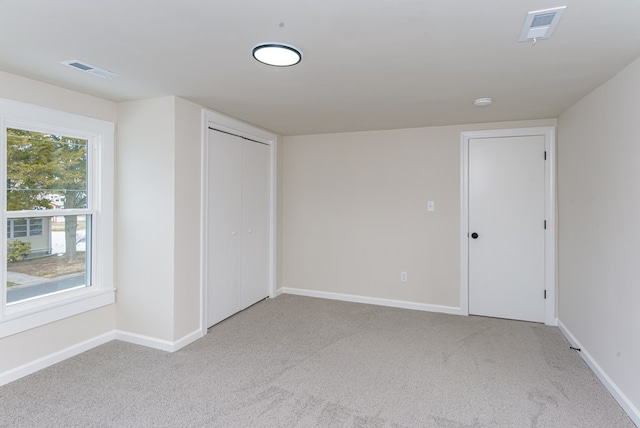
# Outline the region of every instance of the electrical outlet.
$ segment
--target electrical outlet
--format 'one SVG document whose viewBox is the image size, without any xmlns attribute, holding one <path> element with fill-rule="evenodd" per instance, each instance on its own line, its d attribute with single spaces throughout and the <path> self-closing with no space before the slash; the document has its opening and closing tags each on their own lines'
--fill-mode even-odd
<svg viewBox="0 0 640 428">
<path fill-rule="evenodd" d="M 400 281 L 403 282 L 407 282 L 408 278 L 407 272 L 401 272 L 400 275 Z"/>
<path fill-rule="evenodd" d="M 435 212 L 435 202 L 433 201 L 428 201 L 427 206 L 427 210 L 430 212 Z"/>
</svg>

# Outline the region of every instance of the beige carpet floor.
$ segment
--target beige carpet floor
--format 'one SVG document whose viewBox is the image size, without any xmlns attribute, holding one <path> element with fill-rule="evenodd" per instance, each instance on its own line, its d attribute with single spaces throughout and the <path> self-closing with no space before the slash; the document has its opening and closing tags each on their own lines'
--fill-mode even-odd
<svg viewBox="0 0 640 428">
<path fill-rule="evenodd" d="M 204 338 L 173 354 L 114 341 L 0 388 L 0 427 L 460 427 L 631 427 L 635 426 L 556 328 L 532 323 L 477 317 L 464 317 L 286 295 L 258 304 L 212 328 Z"/>
</svg>

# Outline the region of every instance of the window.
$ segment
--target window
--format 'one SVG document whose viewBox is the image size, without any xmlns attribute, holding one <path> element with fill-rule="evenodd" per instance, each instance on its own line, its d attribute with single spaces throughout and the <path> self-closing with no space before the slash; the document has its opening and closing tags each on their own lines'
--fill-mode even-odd
<svg viewBox="0 0 640 428">
<path fill-rule="evenodd" d="M 67 290 L 91 286 L 90 268 L 92 264 L 91 249 L 86 247 L 87 226 L 96 212 L 89 207 L 94 190 L 88 187 L 88 172 L 92 163 L 89 148 L 90 140 L 82 138 L 76 138 L 51 132 L 46 133 L 23 128 L 6 127 L 6 210 L 11 216 L 18 212 L 25 217 L 7 219 L 11 232 L 7 242 L 6 285 L 6 304 L 11 305 Z M 42 234 L 42 212 L 50 210 L 57 210 L 64 215 L 47 217 L 51 226 L 46 237 Z M 64 205 L 54 204 L 53 200 L 64 201 Z M 43 245 L 48 251 L 42 251 Z"/>
<path fill-rule="evenodd" d="M 13 239 L 22 237 L 41 236 L 43 233 L 43 218 L 28 218 L 26 219 L 8 219 L 7 226 L 7 239 Z"/>
<path fill-rule="evenodd" d="M 0 337 L 114 302 L 113 276 L 113 124 L 102 121 L 7 100 L 0 100 L 0 116 L 1 122 L 0 151 L 2 182 L 6 184 L 6 192 L 1 192 L 2 218 L 7 227 L 7 233 L 0 247 L 2 251 L 2 280 L 0 288 Z"/>
<path fill-rule="evenodd" d="M 43 219 L 41 218 L 30 218 L 32 219 L 28 219 L 28 236 L 42 236 L 43 232 L 43 227 L 42 229 Z"/>
<path fill-rule="evenodd" d="M 27 237 L 27 219 L 12 219 L 8 222 L 11 224 L 11 237 L 16 238 Z"/>
</svg>

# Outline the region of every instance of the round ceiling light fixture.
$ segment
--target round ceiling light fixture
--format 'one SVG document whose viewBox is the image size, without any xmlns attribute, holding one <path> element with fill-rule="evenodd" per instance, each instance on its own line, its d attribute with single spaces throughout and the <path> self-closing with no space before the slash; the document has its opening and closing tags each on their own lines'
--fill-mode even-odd
<svg viewBox="0 0 640 428">
<path fill-rule="evenodd" d="M 485 98 L 479 98 L 475 100 L 474 101 L 474 106 L 477 107 L 482 107 L 490 105 L 492 103 L 492 99 L 490 98 Z"/>
<path fill-rule="evenodd" d="M 271 66 L 282 67 L 286 67 L 296 65 L 301 61 L 302 57 L 301 53 L 296 49 L 290 46 L 278 43 L 260 44 L 254 48 L 252 54 L 255 59 L 260 62 Z"/>
</svg>

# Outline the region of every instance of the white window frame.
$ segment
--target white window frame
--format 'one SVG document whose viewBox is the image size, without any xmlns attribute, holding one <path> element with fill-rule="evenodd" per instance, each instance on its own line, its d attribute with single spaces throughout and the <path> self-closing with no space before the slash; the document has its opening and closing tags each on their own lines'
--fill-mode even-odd
<svg viewBox="0 0 640 428">
<path fill-rule="evenodd" d="M 91 258 L 91 286 L 69 290 L 7 305 L 6 300 L 6 264 L 7 238 L 4 232 L 0 244 L 0 260 L 2 264 L 0 279 L 0 338 L 14 334 L 107 305 L 115 303 L 113 242 L 114 230 L 114 123 L 5 99 L 0 99 L 0 179 L 6 181 L 6 147 L 7 128 L 16 128 L 56 134 L 85 139 L 89 142 L 88 163 L 88 209 L 48 210 L 40 212 L 41 217 L 80 214 L 92 215 Z M 6 226 L 8 218 L 33 217 L 33 211 L 6 211 L 6 188 L 0 192 L 0 221 Z"/>
</svg>

